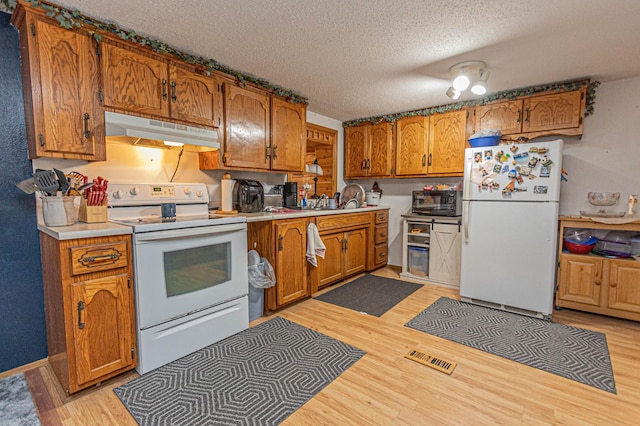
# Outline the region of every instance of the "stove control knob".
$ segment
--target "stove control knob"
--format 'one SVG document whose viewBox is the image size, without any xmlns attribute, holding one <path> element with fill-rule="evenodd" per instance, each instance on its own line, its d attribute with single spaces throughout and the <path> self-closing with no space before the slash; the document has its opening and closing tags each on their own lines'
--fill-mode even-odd
<svg viewBox="0 0 640 426">
<path fill-rule="evenodd" d="M 139 194 L 140 192 L 140 188 L 138 187 L 132 187 L 131 189 L 130 187 L 129 193 L 134 196 Z"/>
<path fill-rule="evenodd" d="M 196 193 L 196 196 L 200 198 L 203 196 L 203 192 L 202 190 L 198 190 Z"/>
<path fill-rule="evenodd" d="M 190 188 L 189 187 L 185 187 L 184 189 L 184 193 L 187 195 L 190 195 L 192 192 Z"/>
<path fill-rule="evenodd" d="M 123 192 L 119 190 L 113 192 L 113 197 L 116 199 L 121 199 L 123 195 Z"/>
</svg>

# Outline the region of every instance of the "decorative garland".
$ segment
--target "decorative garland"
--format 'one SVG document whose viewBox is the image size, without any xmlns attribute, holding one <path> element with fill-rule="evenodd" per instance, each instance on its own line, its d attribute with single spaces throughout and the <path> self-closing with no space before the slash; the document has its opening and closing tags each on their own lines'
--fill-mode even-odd
<svg viewBox="0 0 640 426">
<path fill-rule="evenodd" d="M 594 110 L 595 98 L 595 90 L 601 83 L 597 81 L 591 82 L 588 80 L 578 80 L 578 81 L 554 83 L 505 91 L 494 94 L 481 99 L 471 100 L 417 110 L 385 115 L 374 116 L 348 121 L 343 123 L 343 127 L 357 126 L 363 123 L 370 123 L 375 124 L 383 122 L 394 122 L 406 117 L 423 116 L 429 116 L 438 113 L 442 113 L 459 110 L 464 107 L 481 105 L 498 100 L 511 100 L 525 96 L 529 96 L 536 93 L 554 91 L 558 92 L 579 90 L 587 84 L 585 116 L 592 114 Z"/>
<path fill-rule="evenodd" d="M 286 98 L 291 102 L 309 104 L 307 99 L 291 91 L 275 85 L 261 78 L 245 74 L 221 64 L 213 59 L 208 59 L 187 54 L 176 49 L 160 41 L 136 34 L 135 31 L 122 28 L 117 23 L 106 23 L 84 16 L 77 10 L 69 10 L 35 0 L 24 0 L 34 7 L 38 7 L 46 11 L 47 16 L 57 21 L 61 27 L 68 29 L 89 27 L 88 32 L 100 43 L 104 37 L 97 31 L 109 32 L 115 34 L 121 39 L 144 46 L 148 46 L 156 52 L 172 55 L 185 62 L 202 67 L 208 76 L 215 70 L 235 77 L 243 87 L 248 83 L 252 83 L 268 90 L 279 96 Z M 0 0 L 6 10 L 11 11 L 16 7 L 17 0 Z"/>
<path fill-rule="evenodd" d="M 72 11 L 35 0 L 24 0 L 46 11 L 46 15 L 56 20 L 62 28 L 70 29 L 88 26 L 101 31 L 113 33 L 121 39 L 152 48 L 155 52 L 173 55 L 181 60 L 191 64 L 202 66 L 208 75 L 214 70 L 235 77 L 241 85 L 246 86 L 247 82 L 255 84 L 268 90 L 281 97 L 288 98 L 290 102 L 309 104 L 308 99 L 286 89 L 274 85 L 263 79 L 242 73 L 217 62 L 213 59 L 193 56 L 180 51 L 160 41 L 139 35 L 132 30 L 123 29 L 117 23 L 104 23 L 82 15 L 77 9 Z M 509 100 L 542 92 L 554 91 L 558 92 L 578 90 L 587 84 L 585 116 L 591 115 L 594 110 L 596 88 L 601 84 L 597 81 L 579 80 L 580 81 L 554 83 L 500 92 L 481 99 L 471 100 L 417 110 L 387 115 L 373 116 L 345 122 L 342 126 L 347 127 L 358 125 L 366 122 L 377 123 L 385 121 L 394 122 L 404 117 L 425 116 L 457 110 L 467 106 L 475 106 L 498 100 Z M 0 4 L 8 11 L 12 11 L 16 6 L 17 0 L 0 0 Z M 98 42 L 102 42 L 102 35 L 92 29 L 88 31 Z"/>
</svg>

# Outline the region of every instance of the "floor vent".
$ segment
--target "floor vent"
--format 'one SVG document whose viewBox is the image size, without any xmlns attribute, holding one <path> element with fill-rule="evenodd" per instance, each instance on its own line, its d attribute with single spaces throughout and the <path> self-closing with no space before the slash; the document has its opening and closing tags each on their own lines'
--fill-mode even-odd
<svg viewBox="0 0 640 426">
<path fill-rule="evenodd" d="M 445 373 L 451 375 L 453 371 L 457 365 L 455 362 L 447 361 L 419 351 L 413 349 L 405 355 L 405 358 L 412 360 L 425 365 L 432 368 Z"/>
</svg>

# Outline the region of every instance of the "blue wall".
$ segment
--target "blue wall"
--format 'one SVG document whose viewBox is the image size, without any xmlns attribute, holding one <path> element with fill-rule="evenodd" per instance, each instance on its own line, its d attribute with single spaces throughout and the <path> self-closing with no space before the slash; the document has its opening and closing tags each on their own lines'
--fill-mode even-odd
<svg viewBox="0 0 640 426">
<path fill-rule="evenodd" d="M 35 211 L 35 197 L 22 192 L 14 184 L 30 176 L 32 169 L 31 161 L 27 157 L 24 110 L 22 94 L 20 56 L 17 30 L 9 24 L 10 15 L 0 11 L 0 153 L 0 248 L 0 373 L 7 370 L 47 357 L 42 277 L 39 241 Z"/>
</svg>

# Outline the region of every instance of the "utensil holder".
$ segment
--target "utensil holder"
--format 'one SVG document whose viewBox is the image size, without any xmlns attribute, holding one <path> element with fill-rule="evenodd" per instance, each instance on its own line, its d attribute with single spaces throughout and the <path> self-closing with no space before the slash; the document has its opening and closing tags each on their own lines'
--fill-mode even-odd
<svg viewBox="0 0 640 426">
<path fill-rule="evenodd" d="M 43 217 L 45 225 L 53 227 L 58 226 L 67 226 L 75 224 L 75 214 L 74 197 L 66 196 L 61 197 L 53 196 L 42 196 L 42 207 Z"/>
<path fill-rule="evenodd" d="M 107 204 L 106 199 L 104 205 L 97 206 L 93 206 L 87 205 L 85 198 L 82 198 L 81 201 L 78 214 L 79 218 L 79 221 L 86 223 L 94 223 L 107 222 Z"/>
</svg>

